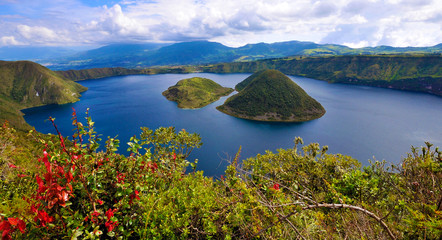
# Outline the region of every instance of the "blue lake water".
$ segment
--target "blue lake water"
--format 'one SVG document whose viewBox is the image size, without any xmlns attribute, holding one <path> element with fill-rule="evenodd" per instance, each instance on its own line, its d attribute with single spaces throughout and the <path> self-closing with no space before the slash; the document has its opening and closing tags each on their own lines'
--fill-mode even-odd
<svg viewBox="0 0 442 240">
<path fill-rule="evenodd" d="M 48 120 L 49 115 L 56 118 L 56 122 L 63 135 L 70 136 L 73 128 L 71 118 L 72 108 L 76 109 L 79 119 L 83 119 L 85 110 L 90 107 L 90 114 L 95 122 L 97 132 L 103 135 L 103 139 L 116 136 L 121 140 L 121 154 L 127 149 L 126 143 L 132 135 L 140 135 L 140 127 L 145 126 L 153 129 L 163 126 L 174 126 L 177 130 L 184 129 L 189 132 L 195 132 L 201 135 L 203 146 L 192 153 L 190 160 L 199 158 L 198 169 L 203 170 L 207 176 L 218 176 L 224 173 L 226 165 L 225 159 L 232 159 L 242 145 L 241 159 L 251 157 L 266 150 L 274 151 L 279 148 L 292 148 L 295 136 L 303 137 L 305 143 L 315 142 L 329 146 L 329 153 L 340 153 L 354 157 L 367 166 L 369 159 L 384 160 L 396 164 L 409 152 L 412 145 L 417 147 L 424 145 L 424 141 L 429 141 L 437 146 L 442 146 L 442 98 L 427 94 L 370 87 L 339 84 L 329 84 L 323 81 L 298 77 L 289 76 L 310 95 L 321 103 L 327 111 L 323 118 L 301 123 L 268 123 L 238 119 L 217 111 L 216 106 L 221 105 L 227 97 L 198 110 L 185 110 L 177 108 L 176 103 L 167 100 L 161 93 L 181 79 L 197 76 L 211 79 L 224 86 L 233 87 L 251 74 L 219 74 L 195 73 L 193 74 L 175 74 L 128 76 L 113 77 L 79 82 L 90 89 L 82 94 L 81 101 L 75 103 L 62 105 L 51 105 L 23 110 L 27 122 L 42 133 L 56 133 Z"/>
</svg>

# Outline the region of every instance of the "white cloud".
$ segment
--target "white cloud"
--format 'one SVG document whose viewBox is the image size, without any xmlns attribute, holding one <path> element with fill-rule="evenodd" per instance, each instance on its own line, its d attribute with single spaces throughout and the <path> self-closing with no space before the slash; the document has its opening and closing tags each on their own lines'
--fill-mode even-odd
<svg viewBox="0 0 442 240">
<path fill-rule="evenodd" d="M 4 36 L 0 38 L 0 46 L 19 45 L 23 45 L 21 43 L 16 40 L 14 36 Z"/>
<path fill-rule="evenodd" d="M 349 44 L 353 46 L 388 44 L 395 46 L 412 45 L 435 45 L 442 39 L 440 35 L 442 23 L 442 4 L 437 0 L 317 0 L 197 0 L 140 0 L 136 1 L 130 0 L 112 1 L 118 4 L 91 7 L 84 5 L 78 0 L 23 0 L 27 4 L 21 5 L 17 2 L 6 2 L 17 11 L 0 16 L 0 27 L 3 31 L 0 36 L 5 39 L 12 36 L 16 42 L 31 44 L 57 44 L 61 45 L 78 44 L 104 44 L 114 42 L 173 41 L 206 40 L 220 41 L 225 44 L 237 46 L 253 42 L 269 42 L 297 40 L 343 44 Z M 4 41 L 12 44 L 12 39 Z M 17 16 L 12 18 L 5 16 Z"/>
</svg>

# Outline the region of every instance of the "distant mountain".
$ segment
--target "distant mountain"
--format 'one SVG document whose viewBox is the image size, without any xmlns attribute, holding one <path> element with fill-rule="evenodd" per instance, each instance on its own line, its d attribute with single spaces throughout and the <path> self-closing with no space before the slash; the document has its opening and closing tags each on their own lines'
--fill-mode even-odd
<svg viewBox="0 0 442 240">
<path fill-rule="evenodd" d="M 341 45 L 327 44 L 318 44 L 311 42 L 292 41 L 267 44 L 268 43 L 249 44 L 242 47 L 234 48 L 225 46 L 219 43 L 206 41 L 197 41 L 172 44 L 114 44 L 62 58 L 58 58 L 44 62 L 46 66 L 54 70 L 82 69 L 112 67 L 139 68 L 158 66 L 170 66 L 204 64 L 210 64 L 226 62 L 236 62 L 293 56 L 334 56 L 338 55 L 383 54 L 438 54 L 442 53 L 442 44 L 431 47 L 416 47 L 398 48 L 386 46 L 359 48 L 356 49 Z"/>
<path fill-rule="evenodd" d="M 300 87 L 289 78 L 279 71 L 269 70 L 258 71 L 240 83 L 235 86 L 239 93 L 227 99 L 223 105 L 216 108 L 225 113 L 236 117 L 260 121 L 295 122 L 308 121 L 314 119 L 319 118 L 325 114 L 325 110 L 320 103 L 311 97 Z"/>
<path fill-rule="evenodd" d="M 9 61 L 0 61 L 0 123 L 7 119 L 14 126 L 18 128 L 27 128 L 28 126 L 25 122 L 19 110 L 25 108 L 38 106 L 48 104 L 60 104 L 78 101 L 81 93 L 87 89 L 79 84 L 65 79 L 56 73 L 36 63 L 27 61 L 7 62 Z"/>
</svg>

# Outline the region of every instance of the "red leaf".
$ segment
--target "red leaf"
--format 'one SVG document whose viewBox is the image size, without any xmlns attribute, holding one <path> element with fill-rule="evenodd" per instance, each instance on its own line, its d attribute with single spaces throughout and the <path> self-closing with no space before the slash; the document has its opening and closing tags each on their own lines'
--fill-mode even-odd
<svg viewBox="0 0 442 240">
<path fill-rule="evenodd" d="M 18 227 L 22 234 L 23 233 L 24 233 L 26 229 L 26 224 L 23 220 L 19 220 L 18 225 Z"/>
<path fill-rule="evenodd" d="M 0 222 L 0 230 L 3 231 L 9 231 L 10 229 L 11 224 L 7 221 L 4 221 Z"/>
<path fill-rule="evenodd" d="M 18 224 L 19 220 L 18 218 L 8 218 L 8 221 L 11 225 L 16 226 Z"/>
<path fill-rule="evenodd" d="M 67 186 L 69 187 L 71 194 L 73 191 L 72 185 L 68 183 Z"/>
</svg>

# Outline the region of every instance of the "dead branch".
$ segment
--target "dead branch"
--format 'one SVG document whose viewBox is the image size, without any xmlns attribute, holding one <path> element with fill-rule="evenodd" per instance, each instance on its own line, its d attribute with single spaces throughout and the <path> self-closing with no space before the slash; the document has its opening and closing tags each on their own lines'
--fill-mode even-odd
<svg viewBox="0 0 442 240">
<path fill-rule="evenodd" d="M 318 208 L 329 208 L 333 209 L 344 208 L 360 211 L 368 215 L 378 221 L 381 225 L 387 232 L 389 235 L 391 239 L 395 240 L 396 238 L 394 235 L 382 219 L 373 213 L 363 208 L 356 206 L 345 204 L 332 204 L 322 203 L 324 204 L 309 205 L 302 208 L 304 210 Z"/>
</svg>

